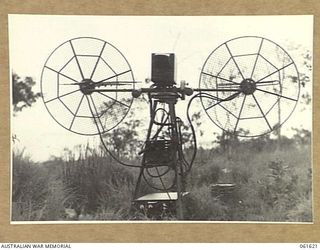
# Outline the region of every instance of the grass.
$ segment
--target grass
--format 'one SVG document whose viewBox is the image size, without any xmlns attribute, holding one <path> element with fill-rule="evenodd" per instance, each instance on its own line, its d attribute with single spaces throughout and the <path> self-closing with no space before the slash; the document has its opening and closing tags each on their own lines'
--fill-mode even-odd
<svg viewBox="0 0 320 250">
<path fill-rule="evenodd" d="M 191 192 L 185 203 L 185 220 L 238 221 L 284 221 L 307 222 L 312 221 L 311 163 L 310 152 L 310 146 L 293 143 L 284 144 L 279 150 L 267 142 L 263 148 L 258 148 L 253 142 L 248 143 L 240 143 L 232 148 L 231 154 L 223 152 L 218 148 L 210 150 L 200 149 L 198 158 L 187 180 L 187 191 Z M 84 146 L 78 148 L 77 155 L 68 150 L 63 159 L 59 158 L 40 164 L 34 163 L 21 152 L 13 152 L 13 182 L 12 205 L 12 220 L 16 221 L 49 220 L 116 220 L 149 219 L 142 213 L 133 215 L 129 213 L 138 170 L 124 167 L 118 164 L 98 149 L 94 150 Z M 236 188 L 232 193 L 218 196 L 214 195 L 211 190 L 211 185 L 216 183 L 236 183 Z M 174 216 L 165 216 L 164 220 L 175 220 Z M 143 187 L 145 193 L 152 191 L 147 187 Z"/>
<path fill-rule="evenodd" d="M 266 221 L 312 221 L 311 188 L 311 167 L 310 148 L 291 145 L 280 150 L 265 150 L 257 152 L 251 148 L 236 148 L 237 152 L 228 157 L 218 152 L 211 154 L 211 160 L 195 168 L 190 178 L 190 185 L 192 192 L 192 199 L 198 205 L 196 214 L 207 215 L 198 217 L 200 219 L 211 220 Z M 214 202 L 215 196 L 209 199 L 208 192 L 209 185 L 215 183 L 228 183 L 230 182 L 235 183 L 237 187 L 235 192 L 227 200 L 219 199 Z M 218 206 L 215 211 L 211 211 L 214 206 Z M 190 219 L 194 219 L 191 215 Z"/>
</svg>

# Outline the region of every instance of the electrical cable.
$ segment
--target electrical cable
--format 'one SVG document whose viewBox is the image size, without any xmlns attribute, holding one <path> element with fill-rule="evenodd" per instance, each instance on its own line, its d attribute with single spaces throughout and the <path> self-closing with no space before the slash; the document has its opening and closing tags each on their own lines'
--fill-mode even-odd
<svg viewBox="0 0 320 250">
<path fill-rule="evenodd" d="M 195 130 L 190 117 L 190 113 L 189 113 L 192 101 L 196 98 L 201 96 L 201 93 L 198 93 L 189 100 L 187 107 L 187 119 L 190 125 L 191 130 L 192 132 L 193 140 L 193 144 L 194 148 L 190 163 L 188 164 L 189 166 L 187 171 L 186 172 L 186 173 L 190 172 L 191 169 L 193 165 L 197 152 L 197 143 Z"/>
<path fill-rule="evenodd" d="M 191 120 L 189 112 L 191 104 L 194 99 L 199 97 L 203 97 L 217 100 L 221 102 L 221 101 L 225 101 L 230 100 L 230 98 L 220 99 L 216 97 L 206 93 L 198 93 L 198 94 L 192 97 L 188 103 L 187 110 L 187 118 L 190 125 L 193 136 L 194 146 L 194 150 L 190 163 L 188 163 L 184 157 L 185 156 L 182 157 L 185 165 L 187 168 L 186 174 L 187 173 L 191 170 L 195 158 L 197 153 L 197 144 L 195 130 Z M 88 99 L 89 108 L 97 128 L 100 139 L 102 144 L 106 151 L 111 157 L 113 159 L 120 164 L 128 167 L 137 168 L 144 168 L 149 169 L 144 166 L 125 163 L 120 160 L 115 156 L 113 154 L 107 147 L 105 143 L 101 132 L 95 116 L 89 101 Z M 150 112 L 152 112 L 152 101 L 150 93 L 148 93 L 149 100 L 150 104 Z M 164 123 L 159 123 L 161 127 L 162 126 L 168 125 L 170 124 Z M 159 110 L 164 110 L 167 114 L 167 111 L 162 108 L 159 108 Z M 146 181 L 146 179 L 144 173 L 143 172 L 143 176 Z M 164 174 L 160 176 L 158 176 L 158 178 L 164 176 Z M 151 178 L 153 176 L 148 173 L 148 174 Z M 170 171 L 169 167 L 167 172 L 166 170 L 166 173 Z M 232 99 L 236 96 L 233 95 L 231 99 Z M 166 121 L 169 120 L 167 116 Z M 158 129 L 161 130 L 161 128 Z"/>
<path fill-rule="evenodd" d="M 171 198 L 168 190 L 170 189 L 166 188 L 162 179 L 162 175 L 161 177 L 158 169 L 158 167 L 156 167 L 156 170 L 159 176 L 159 178 L 163 188 L 167 194 L 170 200 L 171 200 Z"/>
<path fill-rule="evenodd" d="M 165 120 L 160 122 L 159 122 L 155 120 L 154 119 L 154 124 L 161 126 L 170 126 L 171 124 L 172 123 L 167 123 L 168 119 L 169 119 L 169 115 L 168 111 L 163 108 L 156 108 L 158 109 L 154 112 L 157 113 L 159 111 L 163 111 L 165 115 L 166 114 L 167 115 Z"/>
<path fill-rule="evenodd" d="M 187 108 L 187 118 L 192 132 L 194 144 L 194 150 L 192 155 L 191 160 L 189 164 L 189 168 L 187 172 L 185 173 L 188 173 L 191 169 L 195 159 L 197 152 L 197 144 L 196 135 L 194 127 L 192 123 L 192 120 L 189 113 L 192 101 L 197 98 L 207 98 L 212 99 L 219 102 L 228 101 L 233 99 L 239 95 L 241 93 L 239 92 L 238 92 L 224 99 L 222 99 L 207 93 L 201 93 L 201 92 L 195 95 L 189 100 Z"/>
<path fill-rule="evenodd" d="M 159 191 L 163 191 L 172 189 L 175 185 L 175 181 L 177 177 L 177 176 L 176 172 L 173 179 L 174 180 L 172 184 L 172 185 L 165 189 L 157 187 L 150 183 L 147 179 L 144 173 L 143 171 L 142 176 L 147 185 L 154 189 Z"/>
<path fill-rule="evenodd" d="M 160 166 L 147 167 L 143 167 L 147 170 L 142 172 L 142 176 L 147 185 L 156 190 L 161 191 L 165 191 L 170 199 L 172 199 L 171 198 L 168 191 L 169 190 L 173 188 L 175 184 L 175 180 L 172 184 L 170 187 L 166 187 L 163 181 L 162 177 L 164 176 L 172 170 L 168 165 L 168 168 L 162 173 L 160 173 L 158 167 Z M 160 126 L 152 137 L 153 140 L 157 137 L 162 130 L 164 126 L 169 126 L 173 124 L 170 122 L 168 123 L 169 118 L 169 114 L 168 111 L 161 107 L 152 112 L 153 108 L 151 95 L 149 92 L 148 95 L 150 106 L 150 113 L 151 121 L 153 118 L 153 123 L 156 125 Z M 147 178 L 146 173 L 149 177 L 153 178 L 157 178 L 161 181 L 162 188 L 156 187 L 155 185 L 151 184 Z M 155 121 L 154 118 L 156 114 L 158 111 L 162 111 L 165 116 L 162 117 L 160 122 Z M 154 174 L 150 172 L 151 168 L 155 168 L 158 174 Z M 173 181 L 177 178 L 175 172 L 175 176 L 173 177 Z"/>
<path fill-rule="evenodd" d="M 179 142 L 181 146 L 181 155 L 183 166 L 187 169 L 191 168 L 190 167 L 189 164 L 185 158 L 184 153 L 182 149 L 183 141 L 181 130 L 181 126 L 179 126 L 178 129 L 179 133 L 178 131 L 179 136 L 180 134 L 179 138 Z M 181 121 L 182 120 L 178 117 L 177 116 L 177 120 Z M 184 173 L 188 170 L 184 171 L 183 169 L 183 173 Z"/>
<path fill-rule="evenodd" d="M 146 168 L 146 170 L 149 176 L 153 178 L 158 178 L 163 176 L 168 173 L 171 169 L 168 165 L 167 167 L 168 167 L 164 172 L 159 175 L 159 172 L 158 175 L 155 175 L 150 172 L 150 169 L 152 168 Z M 161 167 L 159 166 L 153 166 L 156 168 Z"/>
<path fill-rule="evenodd" d="M 141 165 L 137 165 L 125 163 L 120 160 L 115 156 L 113 154 L 107 147 L 103 139 L 102 134 L 100 130 L 99 126 L 96 120 L 96 118 L 93 112 L 92 108 L 88 99 L 86 100 L 88 100 L 89 108 L 97 128 L 100 139 L 102 143 L 102 144 L 106 151 L 111 157 L 113 159 L 120 164 L 128 167 L 137 168 L 142 168 L 142 166 Z"/>
</svg>

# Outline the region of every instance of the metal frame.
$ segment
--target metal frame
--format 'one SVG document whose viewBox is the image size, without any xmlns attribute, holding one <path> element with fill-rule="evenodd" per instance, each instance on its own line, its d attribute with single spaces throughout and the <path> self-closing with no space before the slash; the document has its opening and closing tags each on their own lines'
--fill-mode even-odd
<svg viewBox="0 0 320 250">
<path fill-rule="evenodd" d="M 128 62 L 121 52 L 111 44 L 99 39 L 88 37 L 82 37 L 69 40 L 59 46 L 51 53 L 44 66 L 41 76 L 41 93 L 43 90 L 42 85 L 42 81 L 44 70 L 48 69 L 57 73 L 57 76 L 61 75 L 73 81 L 72 85 L 79 84 L 79 89 L 60 96 L 58 91 L 58 96 L 48 101 L 43 100 L 46 107 L 49 113 L 56 122 L 68 130 L 78 134 L 82 134 L 71 130 L 73 122 L 76 116 L 84 97 L 86 97 L 94 121 L 97 127 L 97 133 L 83 135 L 100 135 L 103 144 L 109 153 L 103 141 L 102 134 L 107 131 L 100 131 L 99 124 L 103 127 L 99 117 L 93 114 L 98 112 L 91 94 L 96 92 L 106 97 L 113 99 L 106 94 L 110 91 L 115 93 L 128 92 L 132 93 L 133 97 L 137 98 L 143 93 L 148 94 L 150 103 L 150 121 L 146 139 L 147 142 L 152 140 L 157 141 L 159 133 L 163 129 L 169 129 L 171 147 L 167 150 L 173 157 L 172 161 L 168 164 L 168 172 L 172 170 L 174 173 L 173 184 L 169 187 L 163 186 L 161 190 L 166 192 L 170 201 L 170 192 L 177 191 L 177 213 L 178 219 L 183 219 L 183 211 L 182 196 L 185 191 L 184 182 L 184 178 L 188 171 L 184 171 L 183 164 L 184 159 L 181 138 L 181 132 L 176 115 L 175 108 L 178 99 L 184 100 L 186 95 L 190 96 L 195 92 L 200 92 L 189 101 L 188 109 L 191 102 L 195 97 L 200 97 L 202 105 L 209 118 L 219 127 L 220 127 L 210 116 L 207 111 L 223 102 L 232 100 L 242 94 L 246 94 L 242 102 L 238 116 L 236 125 L 233 132 L 236 132 L 238 124 L 247 94 L 251 94 L 260 110 L 270 129 L 266 134 L 273 130 L 267 120 L 266 115 L 271 109 L 265 114 L 261 108 L 258 101 L 252 93 L 256 90 L 278 96 L 278 103 L 280 98 L 285 98 L 297 102 L 296 99 L 290 98 L 279 94 L 273 93 L 257 88 L 256 84 L 261 82 L 271 74 L 264 77 L 255 82 L 253 87 L 250 81 L 244 77 L 239 67 L 234 58 L 250 54 L 237 55 L 233 55 L 228 45 L 231 41 L 246 37 L 240 37 L 232 39 L 222 44 L 213 51 L 207 58 L 201 71 L 200 77 L 199 88 L 193 89 L 184 86 L 178 87 L 170 85 L 163 87 L 154 85 L 149 88 L 135 89 L 133 73 Z M 104 42 L 103 47 L 98 58 L 90 79 L 85 79 L 79 63 L 77 57 L 83 55 L 77 55 L 72 45 L 72 41 L 83 38 L 95 39 Z M 114 75 L 95 83 L 90 82 L 99 61 L 103 51 L 106 44 L 111 46 L 118 51 L 128 64 L 129 70 L 117 74 L 113 69 Z M 241 83 L 236 82 L 204 71 L 206 64 L 216 50 L 222 46 L 225 46 L 231 57 L 223 67 L 232 59 L 243 80 Z M 60 123 L 50 112 L 46 103 L 60 98 L 73 93 L 77 91 L 82 91 L 83 95 L 79 103 L 71 125 L 68 129 Z M 54 52 L 66 43 L 70 43 L 74 56 L 58 71 L 47 66 L 48 61 Z M 146 148 L 142 153 L 142 162 L 141 166 L 132 166 L 141 168 L 137 181 L 134 194 L 134 200 L 139 200 L 141 184 L 143 180 L 147 182 L 144 173 L 153 168 L 158 172 L 158 176 L 163 185 L 162 174 L 159 173 L 157 164 L 151 166 L 146 160 Z M 76 81 L 69 76 L 62 74 L 61 71 L 75 57 L 83 81 L 80 83 Z M 152 136 L 152 129 L 155 125 L 159 125 L 155 119 L 159 103 L 166 106 L 167 118 L 168 124 L 161 126 L 156 133 Z M 201 88 L 201 75 L 205 75 L 228 82 L 222 85 L 227 87 L 205 88 Z M 273 74 L 278 73 L 285 68 L 293 64 L 297 72 L 297 68 L 292 59 L 280 46 L 265 38 L 252 36 L 246 36 L 262 39 L 258 52 L 250 55 L 257 55 L 252 71 L 251 79 L 255 69 L 262 45 L 264 40 L 268 41 L 279 47 L 287 54 L 292 62 L 281 69 L 277 69 Z M 133 88 L 121 89 L 100 89 L 101 86 L 111 85 L 118 86 L 127 83 L 133 84 Z M 132 81 L 127 82 L 115 81 L 109 81 L 116 77 L 131 72 Z M 233 92 L 230 96 L 224 99 L 208 94 L 208 92 Z M 203 102 L 203 98 L 209 98 L 217 102 L 206 108 Z M 125 117 L 128 113 L 133 101 L 132 98 L 130 105 L 126 105 L 128 109 L 126 113 L 118 123 L 108 130 L 110 130 L 117 126 Z M 296 107 L 296 103 L 293 109 L 286 119 L 278 126 L 281 126 L 288 119 Z M 299 99 L 300 88 L 299 73 L 298 76 L 298 97 Z M 123 165 L 130 166 L 129 164 L 125 164 L 119 161 Z M 89 80 L 88 84 L 85 80 Z M 90 104 L 90 99 L 93 105 Z M 236 88 L 229 88 L 233 86 Z"/>
<path fill-rule="evenodd" d="M 53 119 L 61 126 L 66 129 L 72 132 L 77 134 L 90 136 L 99 134 L 99 132 L 93 133 L 83 133 L 77 132 L 72 130 L 73 121 L 77 116 L 77 112 L 74 114 L 60 98 L 72 94 L 76 92 L 81 91 L 81 88 L 59 96 L 59 77 L 60 75 L 72 81 L 71 85 L 79 85 L 78 81 L 69 76 L 60 72 L 75 58 L 77 63 L 80 74 L 84 81 L 84 76 L 77 57 L 82 56 L 97 57 L 97 61 L 91 75 L 90 81 L 93 76 L 98 64 L 99 60 L 101 60 L 105 62 L 114 74 L 114 75 L 96 83 L 95 84 L 97 87 L 98 85 L 102 86 L 105 84 L 110 84 L 115 86 L 130 83 L 134 90 L 135 82 L 133 72 L 131 67 L 128 61 L 125 57 L 120 50 L 119 50 L 113 45 L 101 39 L 96 38 L 92 37 L 79 37 L 68 40 L 60 45 L 50 54 L 45 63 L 41 74 L 41 78 L 40 83 L 41 93 L 43 93 L 43 77 L 45 70 L 51 70 L 57 74 L 57 97 L 45 101 L 43 94 L 42 99 L 48 112 Z M 117 74 L 113 68 L 101 57 L 103 52 L 106 45 L 107 45 L 116 50 L 126 62 L 128 66 L 128 70 Z M 76 54 L 72 42 L 80 39 L 90 39 L 100 41 L 104 44 L 103 45 L 99 55 L 90 55 Z M 50 111 L 50 110 L 46 104 L 57 99 L 65 106 L 74 117 L 69 127 L 64 126 Z M 59 70 L 53 69 L 47 66 L 48 62 L 54 53 L 60 48 L 69 43 L 73 53 L 73 57 L 66 62 Z M 126 83 L 117 81 L 108 81 L 121 75 L 130 72 L 132 81 Z M 133 98 L 132 98 L 129 105 L 125 105 L 127 110 L 123 117 L 113 127 L 106 129 L 103 133 L 111 130 L 120 124 L 128 114 L 130 109 L 133 102 Z M 116 102 L 121 103 L 120 101 L 113 98 L 104 93 L 100 93 L 104 91 L 94 91 Z M 79 103 L 78 107 L 76 111 L 78 111 L 80 106 L 84 98 L 85 94 L 83 94 L 82 98 Z M 115 89 L 108 92 L 123 92 L 119 89 Z M 94 106 L 96 107 L 94 100 L 91 100 Z M 85 118 L 94 118 L 92 116 Z"/>
<path fill-rule="evenodd" d="M 254 99 L 261 112 L 262 116 L 266 121 L 271 131 L 266 131 L 265 133 L 253 135 L 245 135 L 237 134 L 238 136 L 243 137 L 250 137 L 263 136 L 282 126 L 289 118 L 294 111 L 297 105 L 298 100 L 300 95 L 300 84 L 299 73 L 296 65 L 291 57 L 281 46 L 274 42 L 266 38 L 261 37 L 257 36 L 243 36 L 235 38 L 231 39 L 223 43 L 210 53 L 205 62 L 201 70 L 199 82 L 199 90 L 204 92 L 209 90 L 201 90 L 202 80 L 202 74 L 210 76 L 216 79 L 227 81 L 232 86 L 240 86 L 240 83 L 220 77 L 219 75 L 221 72 L 229 62 L 230 60 L 234 61 L 235 65 L 243 80 L 245 79 L 238 65 L 234 59 L 236 57 L 246 56 L 251 55 L 257 55 L 255 63 L 252 69 L 251 78 L 252 78 L 259 56 L 261 57 L 274 67 L 276 70 L 270 74 L 256 81 L 256 83 L 263 83 L 262 81 L 271 75 L 276 74 L 280 74 L 280 71 L 292 65 L 294 65 L 297 75 L 297 84 L 298 88 L 297 99 L 295 99 L 278 94 L 267 91 L 257 88 L 256 90 L 269 94 L 273 95 L 278 96 L 277 104 L 281 98 L 284 98 L 295 102 L 295 105 L 292 110 L 284 120 L 278 126 L 271 128 L 271 127 L 266 117 L 267 114 L 274 106 L 266 113 L 263 113 L 258 101 L 253 94 Z M 279 69 L 277 68 L 269 61 L 260 54 L 261 49 L 264 40 L 269 42 L 280 48 L 288 57 L 291 61 L 289 64 Z M 247 38 L 254 38 L 261 39 L 261 42 L 257 52 L 252 54 L 233 55 L 228 47 L 228 43 L 240 39 L 244 39 Z M 213 75 L 207 72 L 204 72 L 206 65 L 217 50 L 225 45 L 230 55 L 230 58 L 221 69 L 217 75 Z M 212 107 L 206 108 L 203 101 L 203 98 L 201 98 L 201 103 L 207 115 L 214 124 L 226 132 L 235 133 L 241 116 L 242 109 L 245 101 L 245 97 L 240 110 L 237 118 L 237 122 L 234 131 L 228 131 L 221 127 L 210 115 L 207 110 L 215 106 L 214 104 Z M 280 89 L 282 88 L 280 81 Z M 257 118 L 256 116 L 251 119 Z"/>
</svg>

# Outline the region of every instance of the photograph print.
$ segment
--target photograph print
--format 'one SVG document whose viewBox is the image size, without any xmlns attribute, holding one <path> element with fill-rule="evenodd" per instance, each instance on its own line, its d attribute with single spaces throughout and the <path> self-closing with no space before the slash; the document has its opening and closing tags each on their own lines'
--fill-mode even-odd
<svg viewBox="0 0 320 250">
<path fill-rule="evenodd" d="M 65 223 L 90 222 L 94 223 L 127 222 L 198 222 L 313 223 L 312 156 L 312 104 L 313 16 L 77 16 L 9 14 L 8 18 L 11 91 L 11 223 Z"/>
</svg>

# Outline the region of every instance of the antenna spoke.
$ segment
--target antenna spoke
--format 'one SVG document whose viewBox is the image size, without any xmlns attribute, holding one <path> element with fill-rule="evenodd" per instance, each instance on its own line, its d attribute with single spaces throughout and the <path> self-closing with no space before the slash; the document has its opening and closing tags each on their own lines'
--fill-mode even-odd
<svg viewBox="0 0 320 250">
<path fill-rule="evenodd" d="M 219 86 L 229 86 L 240 85 L 242 84 L 230 83 L 220 83 L 216 85 Z"/>
<path fill-rule="evenodd" d="M 238 116 L 236 124 L 234 130 L 235 133 L 240 119 L 241 115 L 244 105 L 246 99 L 246 95 L 244 95 L 244 98 L 242 103 L 241 106 Z"/>
<path fill-rule="evenodd" d="M 97 83 L 97 84 L 108 80 L 113 78 L 127 73 L 131 71 L 131 69 L 128 70 L 115 75 L 102 80 L 98 82 Z"/>
<path fill-rule="evenodd" d="M 101 57 L 101 59 L 110 69 L 114 74 L 117 74 L 111 66 L 105 61 L 103 57 Z"/>
<path fill-rule="evenodd" d="M 99 84 L 110 84 L 125 83 L 139 83 L 142 81 L 108 81 L 106 82 L 99 82 Z"/>
<path fill-rule="evenodd" d="M 61 85 L 80 85 L 80 83 L 66 83 L 64 84 L 58 84 Z"/>
<path fill-rule="evenodd" d="M 277 70 L 262 78 L 257 81 L 258 82 L 259 82 L 276 73 L 280 71 L 293 64 L 295 62 L 292 61 L 291 63 L 287 64 L 288 65 L 281 67 L 283 68 L 277 69 Z"/>
<path fill-rule="evenodd" d="M 216 103 L 206 108 L 204 108 L 206 112 L 208 109 L 210 109 L 215 106 L 219 104 L 224 101 L 228 101 L 233 99 L 237 97 L 240 93 L 241 92 L 238 92 L 224 99 L 221 99 Z"/>
<path fill-rule="evenodd" d="M 222 102 L 218 103 L 219 106 L 223 108 L 223 109 L 229 113 L 234 117 L 237 119 L 237 117 L 229 110 L 220 104 Z"/>
<path fill-rule="evenodd" d="M 221 102 L 223 101 L 218 101 L 218 102 L 206 108 L 205 107 L 205 111 L 206 111 L 214 107 L 220 103 Z"/>
<path fill-rule="evenodd" d="M 225 45 L 230 55 L 238 70 L 242 78 L 245 79 L 239 67 L 232 54 L 226 42 Z"/>
<path fill-rule="evenodd" d="M 95 85 L 102 85 L 100 86 L 106 85 L 115 86 L 119 85 L 117 86 L 127 86 L 131 85 L 128 83 L 139 83 L 139 81 L 110 81 L 106 82 L 102 82 L 98 84 Z M 80 83 L 65 83 L 63 84 L 58 84 L 61 85 L 80 85 Z"/>
<path fill-rule="evenodd" d="M 239 119 L 241 120 L 248 120 L 259 119 L 262 117 L 260 116 L 255 116 L 251 117 L 245 117 Z"/>
<path fill-rule="evenodd" d="M 67 63 L 58 71 L 60 72 L 73 60 L 74 56 L 72 57 L 71 58 L 71 59 L 67 61 Z"/>
<path fill-rule="evenodd" d="M 43 66 L 46 68 L 58 74 L 59 76 L 59 74 L 65 77 L 66 78 L 71 79 L 69 80 L 73 80 L 72 81 L 77 83 L 78 81 L 62 73 L 51 68 L 47 66 Z"/>
<path fill-rule="evenodd" d="M 83 94 L 82 97 L 77 108 L 71 123 L 69 129 L 71 130 L 73 124 L 79 110 L 83 100 L 84 96 Z"/>
<path fill-rule="evenodd" d="M 88 96 L 86 94 L 86 97 L 88 104 L 91 114 L 91 117 L 89 118 L 93 118 L 95 124 L 99 134 L 101 134 L 99 127 L 99 126 L 96 120 L 96 116 L 95 116 L 90 103 Z"/>
<path fill-rule="evenodd" d="M 257 85 L 260 87 L 267 86 L 277 86 L 280 84 L 275 84 L 269 83 L 271 84 L 261 84 Z"/>
<path fill-rule="evenodd" d="M 233 84 L 239 85 L 239 83 L 235 82 L 231 80 L 230 80 L 217 76 L 204 72 L 200 72 L 202 73 L 209 76 L 223 80 L 224 80 L 228 82 L 235 83 Z"/>
<path fill-rule="evenodd" d="M 233 55 L 233 57 L 239 57 L 250 56 L 257 55 L 257 53 L 249 53 L 245 54 Z"/>
<path fill-rule="evenodd" d="M 278 104 L 279 100 L 279 99 L 275 102 L 274 103 L 271 107 L 265 114 L 268 115 L 275 106 L 276 105 Z"/>
<path fill-rule="evenodd" d="M 97 118 L 101 126 L 103 132 L 104 128 L 104 127 L 100 119 L 100 117 L 97 109 L 93 99 L 91 95 L 90 94 L 90 98 L 92 103 L 97 116 L 96 118 Z M 89 102 L 89 99 L 88 100 Z"/>
<path fill-rule="evenodd" d="M 104 43 L 100 53 L 98 57 L 95 65 L 90 77 L 90 81 L 91 80 L 95 72 L 95 71 L 100 59 L 105 47 L 106 43 L 105 41 Z"/>
<path fill-rule="evenodd" d="M 71 40 L 69 41 L 74 55 L 79 69 L 82 79 L 84 79 L 84 76 L 81 68 L 76 54 L 75 55 L 75 51 L 72 43 Z"/>
<path fill-rule="evenodd" d="M 105 86 L 105 87 L 108 86 L 131 86 L 130 82 L 131 83 L 137 83 L 134 81 L 110 81 L 106 82 L 102 82 L 94 85 L 98 87 Z"/>
<path fill-rule="evenodd" d="M 220 70 L 217 75 L 219 75 L 224 69 L 231 59 L 232 58 L 229 58 L 222 68 Z"/>
<path fill-rule="evenodd" d="M 272 131 L 272 127 L 270 126 L 269 122 L 266 117 L 263 111 L 255 97 L 253 93 L 252 95 L 260 111 L 268 126 L 270 130 L 271 131 Z"/>
<path fill-rule="evenodd" d="M 73 115 L 75 115 L 73 113 L 67 105 L 59 98 L 58 97 L 59 101 L 63 104 L 63 107 L 64 105 L 66 109 Z"/>
<path fill-rule="evenodd" d="M 96 92 L 116 102 L 129 108 L 130 108 L 130 106 L 118 100 L 113 98 L 114 97 L 111 97 L 108 95 L 102 92 Z"/>
<path fill-rule="evenodd" d="M 261 41 L 257 54 L 253 68 L 251 74 L 250 78 L 252 79 L 256 66 L 258 60 L 258 56 L 259 57 L 263 42 L 264 38 L 262 38 Z"/>
<path fill-rule="evenodd" d="M 271 65 L 276 69 L 278 68 L 267 59 L 262 55 L 260 55 L 263 59 Z"/>
<path fill-rule="evenodd" d="M 83 54 L 77 54 L 77 56 L 84 57 L 99 57 L 97 55 Z"/>
<path fill-rule="evenodd" d="M 71 92 L 58 96 L 49 100 L 44 102 L 45 104 L 51 102 L 52 101 L 60 98 L 74 93 L 78 91 L 80 91 L 80 89 L 76 89 L 78 90 L 75 90 Z"/>
<path fill-rule="evenodd" d="M 267 83 L 278 82 L 279 85 L 280 81 L 278 80 L 271 80 L 269 81 L 262 81 L 256 82 L 256 84 L 263 83 Z"/>
<path fill-rule="evenodd" d="M 256 90 L 264 92 L 270 94 L 280 97 L 293 101 L 297 102 L 298 100 L 288 97 L 275 93 L 268 91 L 257 88 L 256 89 Z"/>
</svg>

